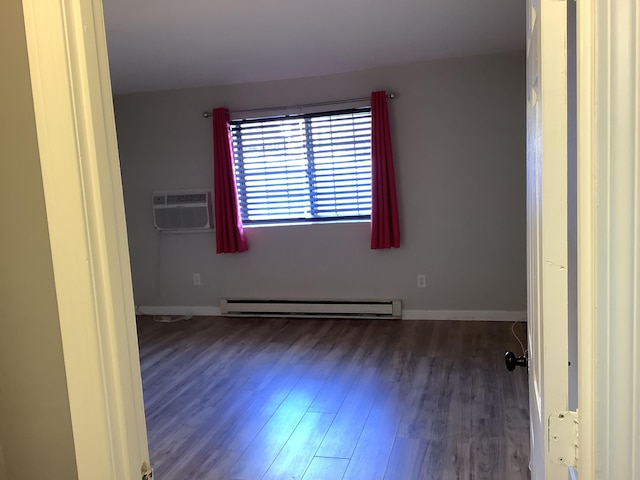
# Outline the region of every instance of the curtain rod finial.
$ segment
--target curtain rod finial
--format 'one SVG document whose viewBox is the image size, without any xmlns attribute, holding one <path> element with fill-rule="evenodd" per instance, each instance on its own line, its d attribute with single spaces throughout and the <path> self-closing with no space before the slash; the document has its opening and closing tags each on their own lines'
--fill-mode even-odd
<svg viewBox="0 0 640 480">
<path fill-rule="evenodd" d="M 388 95 L 388 98 L 393 99 L 395 98 L 395 94 L 392 93 Z"/>
<path fill-rule="evenodd" d="M 203 118 L 209 118 L 211 115 L 211 113 L 207 112 L 203 112 L 202 115 Z"/>
</svg>

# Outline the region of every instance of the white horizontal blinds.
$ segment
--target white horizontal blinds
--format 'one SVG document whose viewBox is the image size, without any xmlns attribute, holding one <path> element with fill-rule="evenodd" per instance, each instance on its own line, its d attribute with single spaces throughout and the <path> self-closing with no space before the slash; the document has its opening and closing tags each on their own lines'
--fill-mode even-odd
<svg viewBox="0 0 640 480">
<path fill-rule="evenodd" d="M 370 108 L 264 119 L 240 120 L 231 122 L 236 164 L 237 187 L 242 218 L 245 223 L 260 222 L 312 220 L 369 216 L 371 208 L 371 163 L 370 159 L 371 129 Z"/>
<path fill-rule="evenodd" d="M 324 116 L 317 116 L 310 119 L 313 148 L 312 152 L 315 170 L 313 186 L 314 202 L 317 217 L 336 217 L 369 216 L 371 211 L 371 116 L 370 109 L 363 111 L 340 113 Z"/>
<path fill-rule="evenodd" d="M 310 209 L 309 196 L 309 179 L 307 173 L 306 137 L 304 127 L 304 118 L 282 118 L 257 121 L 232 122 L 232 127 L 236 167 L 237 187 L 242 218 L 245 222 L 275 219 L 289 219 L 304 218 Z"/>
</svg>

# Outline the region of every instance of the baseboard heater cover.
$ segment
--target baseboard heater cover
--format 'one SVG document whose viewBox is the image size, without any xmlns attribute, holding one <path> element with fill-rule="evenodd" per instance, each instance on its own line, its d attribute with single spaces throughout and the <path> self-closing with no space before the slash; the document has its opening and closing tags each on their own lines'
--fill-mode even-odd
<svg viewBox="0 0 640 480">
<path fill-rule="evenodd" d="M 347 300 L 322 300 L 318 301 L 298 300 L 221 299 L 220 308 L 222 316 L 254 316 L 277 317 L 310 317 L 325 318 L 329 317 L 340 318 L 382 318 L 397 319 L 401 318 L 401 300 L 379 300 L 369 301 Z"/>
</svg>

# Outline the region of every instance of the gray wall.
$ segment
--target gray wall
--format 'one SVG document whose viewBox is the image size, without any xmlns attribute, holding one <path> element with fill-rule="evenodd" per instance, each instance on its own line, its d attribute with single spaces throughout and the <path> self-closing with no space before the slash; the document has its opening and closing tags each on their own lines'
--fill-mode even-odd
<svg viewBox="0 0 640 480">
<path fill-rule="evenodd" d="M 222 297 L 367 298 L 400 298 L 408 310 L 526 310 L 525 205 L 525 64 L 522 52 L 440 61 L 321 77 L 217 87 L 124 95 L 116 97 L 115 102 L 136 304 L 158 306 L 216 306 Z M 369 250 L 369 223 L 306 225 L 246 229 L 250 249 L 248 253 L 216 255 L 213 234 L 159 235 L 153 228 L 150 200 L 153 190 L 212 187 L 212 158 L 211 121 L 202 119 L 201 112 L 216 106 L 226 106 L 232 110 L 323 101 L 364 96 L 380 88 L 398 95 L 390 104 L 401 221 L 402 245 L 399 249 L 380 251 Z M 427 289 L 416 288 L 416 274 L 427 275 Z M 192 286 L 192 273 L 202 274 L 202 286 Z"/>
</svg>

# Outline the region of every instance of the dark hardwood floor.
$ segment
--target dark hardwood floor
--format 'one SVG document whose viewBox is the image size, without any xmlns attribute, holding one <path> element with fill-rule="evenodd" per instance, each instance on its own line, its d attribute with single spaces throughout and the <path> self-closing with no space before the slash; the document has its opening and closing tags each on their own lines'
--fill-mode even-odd
<svg viewBox="0 0 640 480">
<path fill-rule="evenodd" d="M 151 317 L 137 318 L 150 454 L 156 480 L 272 480 L 419 480 L 426 479 L 527 480 L 529 448 L 527 378 L 524 368 L 509 374 L 503 365 L 504 350 L 519 351 L 508 322 L 467 322 L 292 319 L 238 319 L 202 317 L 171 324 L 155 323 Z M 524 338 L 526 327 L 520 323 L 515 330 Z"/>
</svg>

